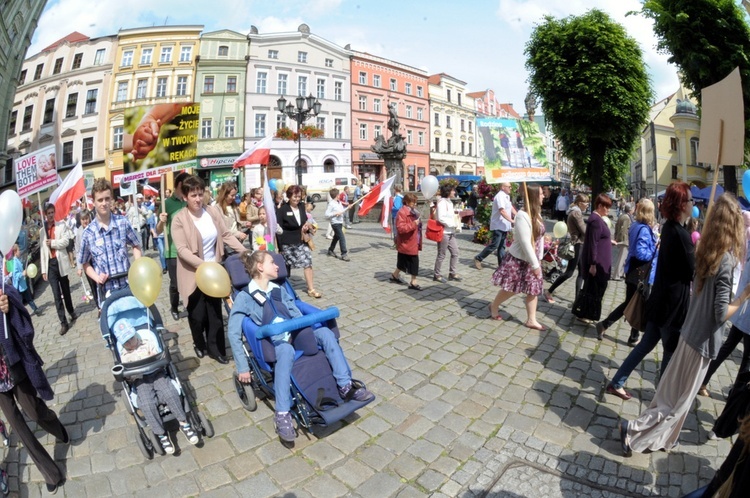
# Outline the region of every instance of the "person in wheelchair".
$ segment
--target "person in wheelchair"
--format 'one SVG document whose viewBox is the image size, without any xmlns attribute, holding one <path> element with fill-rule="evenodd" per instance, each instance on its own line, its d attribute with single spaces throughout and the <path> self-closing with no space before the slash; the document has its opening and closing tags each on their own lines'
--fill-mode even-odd
<svg viewBox="0 0 750 498">
<path fill-rule="evenodd" d="M 251 379 L 249 364 L 242 345 L 242 321 L 246 316 L 258 325 L 264 325 L 302 316 L 301 312 L 295 304 L 294 298 L 283 288 L 271 281 L 278 278 L 278 268 L 268 251 L 256 251 L 252 253 L 246 252 L 241 256 L 244 267 L 252 279 L 246 292 L 240 292 L 234 300 L 229 320 L 229 341 L 234 358 L 239 380 L 244 383 L 249 383 Z M 283 442 L 294 442 L 296 435 L 290 412 L 292 406 L 291 385 L 291 373 L 296 351 L 290 342 L 292 335 L 291 331 L 269 337 L 275 348 L 276 362 L 274 369 L 274 386 L 288 386 L 283 389 L 275 389 L 276 404 L 274 420 L 276 431 Z M 367 401 L 375 396 L 364 387 L 353 387 L 351 376 L 345 357 L 334 334 L 329 328 L 321 327 L 314 330 L 316 342 L 323 351 L 331 366 L 340 397 L 345 400 Z"/>
<path fill-rule="evenodd" d="M 167 454 L 173 454 L 175 449 L 164 427 L 158 408 L 159 402 L 165 403 L 177 420 L 180 428 L 190 444 L 196 445 L 200 440 L 196 432 L 188 421 L 177 389 L 165 373 L 164 368 L 142 377 L 129 379 L 135 389 L 141 410 L 148 425 L 156 436 Z M 121 363 L 130 363 L 142 360 L 156 355 L 162 351 L 153 334 L 141 336 L 126 319 L 121 319 L 114 323 L 113 330 L 118 343 Z"/>
</svg>

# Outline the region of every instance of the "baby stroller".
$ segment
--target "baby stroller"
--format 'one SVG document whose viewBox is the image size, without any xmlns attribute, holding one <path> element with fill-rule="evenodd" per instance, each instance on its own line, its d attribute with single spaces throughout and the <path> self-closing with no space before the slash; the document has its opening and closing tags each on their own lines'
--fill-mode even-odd
<svg viewBox="0 0 750 498">
<path fill-rule="evenodd" d="M 139 409 L 137 396 L 131 379 L 163 370 L 177 390 L 188 421 L 197 433 L 210 438 L 214 435 L 213 427 L 202 413 L 198 414 L 192 409 L 193 401 L 188 392 L 181 385 L 176 369 L 172 363 L 170 353 L 163 341 L 163 335 L 166 331 L 161 318 L 155 306 L 151 306 L 147 316 L 146 309 L 132 294 L 127 287 L 112 292 L 102 304 L 102 311 L 100 319 L 100 329 L 107 348 L 111 350 L 115 365 L 112 369 L 115 380 L 121 383 L 125 394 L 124 398 L 127 410 L 134 417 L 138 431 L 137 445 L 146 459 L 152 459 L 154 454 L 164 455 L 165 451 L 152 430 L 148 427 L 143 412 Z M 119 346 L 112 330 L 114 323 L 121 319 L 125 319 L 133 326 L 141 337 L 153 337 L 158 345 L 159 354 L 137 361 L 123 364 L 120 358 Z M 165 404 L 158 404 L 160 418 L 164 424 L 176 419 Z"/>
<path fill-rule="evenodd" d="M 281 323 L 260 327 L 248 318 L 244 319 L 242 327 L 243 345 L 250 366 L 252 379 L 249 385 L 240 382 L 235 373 L 234 381 L 237 393 L 244 408 L 253 412 L 257 407 L 256 399 L 266 400 L 274 398 L 274 385 L 273 366 L 275 362 L 275 350 L 270 340 L 260 338 L 264 327 L 285 326 L 287 330 L 296 330 L 292 344 L 296 350 L 292 373 L 292 405 L 291 414 L 299 426 L 312 433 L 319 427 L 323 428 L 341 420 L 372 401 L 374 397 L 366 401 L 344 400 L 339 396 L 336 382 L 330 365 L 323 351 L 319 349 L 312 330 L 324 326 L 329 328 L 338 340 L 340 336 L 336 321 L 340 311 L 335 307 L 321 310 L 300 300 L 288 282 L 285 263 L 280 254 L 271 253 L 279 269 L 278 279 L 273 282 L 286 289 L 303 315 Z M 246 289 L 251 280 L 238 256 L 234 254 L 224 262 L 231 279 L 234 295 Z M 353 385 L 364 387 L 363 383 L 352 378 Z"/>
<path fill-rule="evenodd" d="M 565 272 L 568 262 L 568 261 L 560 257 L 558 251 L 559 241 L 555 241 L 547 245 L 545 243 L 545 249 L 541 263 L 541 265 L 543 276 L 548 282 L 553 283 Z"/>
</svg>

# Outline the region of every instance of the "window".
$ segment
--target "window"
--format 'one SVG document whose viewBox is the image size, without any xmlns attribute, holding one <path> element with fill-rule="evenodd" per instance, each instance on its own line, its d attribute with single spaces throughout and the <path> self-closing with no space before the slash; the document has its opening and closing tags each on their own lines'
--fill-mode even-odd
<svg viewBox="0 0 750 498">
<path fill-rule="evenodd" d="M 278 130 L 286 127 L 286 116 L 283 114 L 279 114 L 277 115 L 276 124 L 276 130 Z"/>
<path fill-rule="evenodd" d="M 122 149 L 123 145 L 123 126 L 115 126 L 113 129 L 113 150 L 117 150 Z"/>
<path fill-rule="evenodd" d="M 38 64 L 36 67 L 34 76 L 33 80 L 35 81 L 40 79 L 41 78 L 44 65 L 45 64 Z"/>
<path fill-rule="evenodd" d="M 167 77 L 159 77 L 157 79 L 156 92 L 156 96 L 159 97 L 164 97 L 166 96 L 167 86 Z"/>
<path fill-rule="evenodd" d="M 271 59 L 278 59 L 278 50 L 268 50 L 268 58 Z"/>
<path fill-rule="evenodd" d="M 440 126 L 440 116 L 438 112 L 434 113 L 434 125 L 436 126 Z"/>
<path fill-rule="evenodd" d="M 19 77 L 19 85 L 21 85 L 25 83 L 26 76 L 27 74 L 27 70 L 22 70 Z"/>
<path fill-rule="evenodd" d="M 690 139 L 690 144 L 691 162 L 690 164 L 694 165 L 698 165 L 697 159 L 699 147 L 699 139 L 695 137 L 694 137 Z"/>
<path fill-rule="evenodd" d="M 417 119 L 421 121 L 423 120 L 423 107 L 422 109 L 421 107 L 417 109 Z"/>
<path fill-rule="evenodd" d="M 424 133 L 423 131 L 419 131 L 418 134 L 418 145 L 420 146 L 424 146 Z"/>
<path fill-rule="evenodd" d="M 116 97 L 116 101 L 120 102 L 123 101 L 127 100 L 127 96 L 128 82 L 126 81 L 119 81 L 118 84 Z"/>
<path fill-rule="evenodd" d="M 339 81 L 338 81 L 334 83 L 334 100 L 339 101 L 343 100 L 342 99 L 343 87 L 343 83 Z"/>
<path fill-rule="evenodd" d="M 280 95 L 285 95 L 287 92 L 288 75 L 286 74 L 278 74 L 277 76 L 278 80 L 277 85 L 277 93 Z"/>
<path fill-rule="evenodd" d="M 412 144 L 413 142 L 413 137 L 412 130 L 407 130 L 407 144 Z"/>
<path fill-rule="evenodd" d="M 179 62 L 191 62 L 192 56 L 192 46 L 181 46 L 181 49 Z"/>
<path fill-rule="evenodd" d="M 406 118 L 413 118 L 412 107 L 411 105 L 407 105 L 405 111 Z"/>
<path fill-rule="evenodd" d="M 379 75 L 373 75 L 373 86 L 377 88 L 380 88 L 381 86 L 381 76 Z"/>
<path fill-rule="evenodd" d="M 671 178 L 672 180 L 676 180 L 678 177 L 678 168 L 676 165 L 672 165 L 671 168 Z"/>
<path fill-rule="evenodd" d="M 63 142 L 62 165 L 69 165 L 73 163 L 73 141 Z"/>
<path fill-rule="evenodd" d="M 255 137 L 264 137 L 266 134 L 266 114 L 256 114 L 255 119 Z"/>
<path fill-rule="evenodd" d="M 85 106 L 84 114 L 92 114 L 96 112 L 96 108 L 98 93 L 98 89 L 92 89 L 87 91 L 87 96 Z"/>
<path fill-rule="evenodd" d="M 325 61 L 325 67 L 332 68 L 334 63 L 333 59 L 330 59 L 326 58 Z"/>
<path fill-rule="evenodd" d="M 121 62 L 121 67 L 128 67 L 132 66 L 133 60 L 133 54 L 134 54 L 133 50 L 128 50 L 123 52 Z"/>
<path fill-rule="evenodd" d="M 212 76 L 205 76 L 204 78 L 203 93 L 213 93 L 214 91 L 214 77 Z"/>
<path fill-rule="evenodd" d="M 267 72 L 258 72 L 256 82 L 256 93 L 261 94 L 265 94 L 266 92 L 267 76 Z"/>
<path fill-rule="evenodd" d="M 143 48 L 141 53 L 140 64 L 143 65 L 149 65 L 152 63 L 153 49 L 154 48 Z"/>
<path fill-rule="evenodd" d="M 451 102 L 451 91 L 450 89 L 446 89 L 446 98 L 448 102 Z"/>
<path fill-rule="evenodd" d="M 235 117 L 229 117 L 225 118 L 224 129 L 224 136 L 227 138 L 231 138 L 235 137 Z"/>
<path fill-rule="evenodd" d="M 327 159 L 324 163 L 324 173 L 335 173 L 335 164 L 332 159 Z"/>
<path fill-rule="evenodd" d="M 178 96 L 182 96 L 186 95 L 187 87 L 187 81 L 188 77 L 186 76 L 178 76 L 177 82 L 176 93 Z"/>
<path fill-rule="evenodd" d="M 8 135 L 10 136 L 15 134 L 16 130 L 17 123 L 18 111 L 12 111 L 10 115 L 8 130 Z"/>
<path fill-rule="evenodd" d="M 472 123 L 470 120 L 468 123 L 468 131 L 469 133 L 473 133 L 472 128 Z"/>
<path fill-rule="evenodd" d="M 227 79 L 226 92 L 229 93 L 237 93 L 237 77 L 235 76 L 228 76 Z"/>
<path fill-rule="evenodd" d="M 74 55 L 74 61 L 73 59 L 72 69 L 78 69 L 81 67 L 83 55 L 82 53 L 78 53 Z"/>
<path fill-rule="evenodd" d="M 465 131 L 465 121 L 466 120 L 462 119 L 460 121 L 460 131 L 463 132 Z"/>
<path fill-rule="evenodd" d="M 63 58 L 60 58 L 56 59 L 55 64 L 53 70 L 53 74 L 59 74 L 61 71 L 64 59 Z"/>
<path fill-rule="evenodd" d="M 397 91 L 397 80 L 393 78 L 391 78 L 390 81 L 390 90 L 393 91 Z"/>
<path fill-rule="evenodd" d="M 145 79 L 139 79 L 137 82 L 136 99 L 145 99 L 147 94 L 147 80 Z"/>
<path fill-rule="evenodd" d="M 461 93 L 457 93 L 457 103 L 460 107 L 462 104 L 462 97 Z"/>
<path fill-rule="evenodd" d="M 326 118 L 324 117 L 318 116 L 316 119 L 316 127 L 324 132 L 325 132 L 326 126 Z"/>
<path fill-rule="evenodd" d="M 451 123 L 451 116 L 447 115 L 449 116 L 446 116 L 446 128 L 448 128 L 448 129 L 452 128 Z"/>
<path fill-rule="evenodd" d="M 381 99 L 373 99 L 373 112 L 380 113 L 382 112 L 381 103 Z"/>
<path fill-rule="evenodd" d="M 359 84 L 364 85 L 368 84 L 367 83 L 367 73 L 365 72 L 359 72 Z"/>
<path fill-rule="evenodd" d="M 465 142 L 461 141 L 461 155 L 465 155 Z"/>
<path fill-rule="evenodd" d="M 368 130 L 367 124 L 363 123 L 359 125 L 359 136 L 360 140 L 367 140 Z"/>
<path fill-rule="evenodd" d="M 446 149 L 447 153 L 451 153 L 451 139 L 446 139 Z"/>
<path fill-rule="evenodd" d="M 172 59 L 172 48 L 174 48 L 170 46 L 168 47 L 162 47 L 159 62 L 162 63 L 171 63 Z"/>
<path fill-rule="evenodd" d="M 201 139 L 210 139 L 212 135 L 212 118 L 203 118 L 201 125 Z"/>
<path fill-rule="evenodd" d="M 471 143 L 469 143 L 468 146 L 468 154 L 469 156 L 473 156 L 472 148 L 473 144 Z"/>
<path fill-rule="evenodd" d="M 307 76 L 298 76 L 298 95 L 303 96 L 307 93 Z"/>
<path fill-rule="evenodd" d="M 367 97 L 365 96 L 359 96 L 359 100 L 358 98 L 359 104 L 359 110 L 364 111 L 368 110 L 367 109 Z"/>
<path fill-rule="evenodd" d="M 66 112 L 65 117 L 67 118 L 74 117 L 77 112 L 77 105 L 78 93 L 70 93 L 68 97 L 66 108 Z"/>
<path fill-rule="evenodd" d="M 94 141 L 93 137 L 83 138 L 82 145 L 82 153 L 81 162 L 88 162 L 93 160 L 93 141 Z"/>
<path fill-rule="evenodd" d="M 301 63 L 306 63 L 307 61 L 307 52 L 301 51 L 299 51 L 298 54 L 298 62 Z"/>
<path fill-rule="evenodd" d="M 218 56 L 228 56 L 228 52 L 229 50 L 228 46 L 219 46 L 218 49 Z"/>
<path fill-rule="evenodd" d="M 31 130 L 31 123 L 33 112 L 33 105 L 31 105 L 26 107 L 25 106 L 21 132 Z"/>
<path fill-rule="evenodd" d="M 343 119 L 337 118 L 335 119 L 334 120 L 334 139 L 342 139 L 343 137 Z"/>
<path fill-rule="evenodd" d="M 406 84 L 405 82 L 405 92 L 407 95 L 411 95 L 412 93 L 412 84 L 407 82 Z"/>
<path fill-rule="evenodd" d="M 382 126 L 380 125 L 374 125 L 374 132 L 373 134 L 375 138 L 376 138 L 381 135 L 382 135 Z"/>
<path fill-rule="evenodd" d="M 421 86 L 417 86 L 417 97 L 423 97 L 423 87 Z"/>
<path fill-rule="evenodd" d="M 677 138 L 675 137 L 670 137 L 670 150 L 675 151 L 677 150 L 677 143 L 678 145 Z"/>
<path fill-rule="evenodd" d="M 105 51 L 105 49 L 98 49 L 95 54 L 94 63 L 94 65 L 100 65 L 104 63 Z"/>
<path fill-rule="evenodd" d="M 45 101 L 45 109 L 43 119 L 43 124 L 47 124 L 53 121 L 55 102 L 55 98 L 52 98 Z"/>
<path fill-rule="evenodd" d="M 325 79 L 319 78 L 317 80 L 317 88 L 316 86 L 317 94 L 317 98 L 320 99 L 325 99 L 325 83 L 326 83 Z"/>
<path fill-rule="evenodd" d="M 440 139 L 439 137 L 435 137 L 434 142 L 434 151 L 436 152 L 440 152 Z"/>
</svg>

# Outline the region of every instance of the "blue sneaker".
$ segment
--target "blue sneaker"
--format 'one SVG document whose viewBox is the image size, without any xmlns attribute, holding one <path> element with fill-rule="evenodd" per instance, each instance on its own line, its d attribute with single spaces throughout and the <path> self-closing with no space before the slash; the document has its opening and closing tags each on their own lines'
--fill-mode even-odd
<svg viewBox="0 0 750 498">
<path fill-rule="evenodd" d="M 274 416 L 274 421 L 276 432 L 282 441 L 287 442 L 294 442 L 296 438 L 296 432 L 293 423 L 291 414 L 288 412 L 282 413 L 276 412 Z"/>
<path fill-rule="evenodd" d="M 2 469 L 0 469 L 0 492 L 5 496 L 9 495 L 9 491 L 8 476 L 6 471 Z"/>
<path fill-rule="evenodd" d="M 369 391 L 363 386 L 361 385 L 358 387 L 353 386 L 352 382 L 349 382 L 346 386 L 338 388 L 339 394 L 341 398 L 348 401 L 353 400 L 361 402 L 368 401 L 374 398 L 374 394 Z"/>
</svg>

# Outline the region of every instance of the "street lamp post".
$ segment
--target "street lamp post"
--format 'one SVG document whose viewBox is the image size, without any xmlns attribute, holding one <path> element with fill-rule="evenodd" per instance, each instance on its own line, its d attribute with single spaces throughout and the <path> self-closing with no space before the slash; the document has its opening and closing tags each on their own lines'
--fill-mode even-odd
<svg viewBox="0 0 750 498">
<path fill-rule="evenodd" d="M 295 100 L 296 106 L 287 102 L 283 95 L 277 100 L 278 110 L 293 120 L 297 122 L 298 146 L 298 158 L 296 164 L 297 184 L 302 186 L 301 149 L 301 126 L 306 120 L 319 114 L 321 109 L 321 104 L 311 93 L 308 97 L 298 96 Z M 306 102 L 307 108 L 304 107 Z"/>
</svg>

